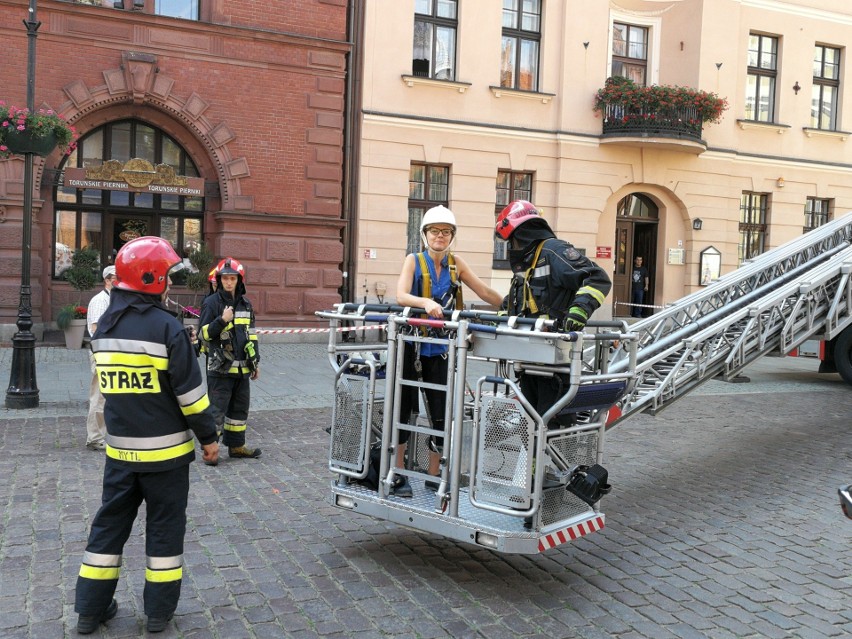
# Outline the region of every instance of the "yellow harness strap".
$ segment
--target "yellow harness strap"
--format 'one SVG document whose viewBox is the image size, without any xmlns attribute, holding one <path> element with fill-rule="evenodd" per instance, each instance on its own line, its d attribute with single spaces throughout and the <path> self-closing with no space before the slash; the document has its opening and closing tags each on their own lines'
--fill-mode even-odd
<svg viewBox="0 0 852 639">
<path fill-rule="evenodd" d="M 528 308 L 533 315 L 538 314 L 538 307 L 532 294 L 529 284 L 530 277 L 535 269 L 539 259 L 541 251 L 546 240 L 543 240 L 538 246 L 535 252 L 531 265 L 526 271 L 524 277 L 524 290 L 521 314 Z"/>
<path fill-rule="evenodd" d="M 464 310 L 463 301 L 462 290 L 458 283 L 458 279 L 457 270 L 453 254 L 451 252 L 448 256 L 448 266 L 450 274 L 451 282 L 456 290 L 455 301 L 455 306 L 456 310 Z M 422 297 L 432 299 L 431 292 L 431 278 L 424 252 L 417 253 L 422 279 Z"/>
</svg>

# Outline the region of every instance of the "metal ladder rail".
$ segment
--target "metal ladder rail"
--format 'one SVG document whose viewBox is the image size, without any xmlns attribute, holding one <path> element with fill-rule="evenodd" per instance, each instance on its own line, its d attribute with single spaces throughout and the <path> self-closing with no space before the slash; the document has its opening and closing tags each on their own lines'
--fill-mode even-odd
<svg viewBox="0 0 852 639">
<path fill-rule="evenodd" d="M 746 365 L 758 357 L 779 350 L 783 331 L 795 330 L 797 342 L 791 348 L 817 332 L 825 321 L 830 300 L 834 297 L 834 289 L 839 281 L 841 267 L 852 257 L 852 249 L 848 248 L 813 270 L 764 297 L 748 307 L 747 322 L 735 344 L 726 356 L 725 376 L 733 377 Z"/>
<path fill-rule="evenodd" d="M 777 347 L 781 333 L 803 288 L 803 277 L 813 284 L 809 290 L 814 291 L 821 284 L 824 291 L 827 283 L 840 277 L 840 272 L 852 253 L 852 249 L 847 248 L 823 264 L 778 288 L 766 292 L 750 305 L 723 316 L 713 324 L 683 339 L 682 346 L 673 345 L 641 363 L 637 368 L 637 385 L 622 401 L 620 421 L 641 409 L 655 413 L 698 385 L 720 373 L 733 376 L 748 363 Z M 827 314 L 827 295 L 817 295 L 822 301 L 821 308 L 812 300 L 805 308 L 813 313 L 819 308 L 824 309 L 820 318 L 805 318 L 812 334 L 819 329 L 819 323 Z M 739 350 L 742 355 L 739 364 L 732 364 L 731 354 Z M 808 336 L 800 336 L 798 340 L 803 341 Z M 750 346 L 756 344 L 757 354 Z"/>
<path fill-rule="evenodd" d="M 395 456 L 399 446 L 399 434 L 401 430 L 406 430 L 413 434 L 442 436 L 447 447 L 452 432 L 456 368 L 456 346 L 455 334 L 458 329 L 456 324 L 438 321 L 452 331 L 453 336 L 445 339 L 419 336 L 415 334 L 406 334 L 399 329 L 403 326 L 429 325 L 433 320 L 423 320 L 392 315 L 388 317 L 389 343 L 393 338 L 394 348 L 394 369 L 390 369 L 390 356 L 386 375 L 389 379 L 393 377 L 393 401 L 391 411 L 386 410 L 382 441 L 383 448 L 380 469 L 380 476 L 385 478 L 380 484 L 380 496 L 384 497 L 388 495 L 397 475 L 426 480 L 431 478 L 427 474 L 397 466 Z M 405 343 L 446 343 L 448 347 L 448 375 L 445 384 L 439 384 L 403 379 L 401 372 L 403 366 Z M 441 435 L 441 431 L 407 423 L 401 420 L 399 399 L 404 391 L 404 387 L 434 390 L 445 392 L 445 431 Z"/>
<path fill-rule="evenodd" d="M 748 331 L 744 331 L 736 348 L 732 350 L 726 361 L 725 377 L 729 379 L 737 374 L 747 365 L 759 357 L 774 352 L 785 355 L 806 340 L 823 332 L 831 316 L 831 308 L 841 309 L 837 303 L 849 289 L 848 273 L 852 265 L 852 247 L 832 257 L 829 262 L 798 282 L 798 288 L 791 293 L 786 306 L 779 301 L 774 307 L 769 300 L 752 308 L 752 317 Z M 839 321 L 839 313 L 835 312 L 835 322 Z M 757 357 L 751 356 L 754 349 L 758 351 Z M 847 312 L 846 323 L 852 320 Z"/>
<path fill-rule="evenodd" d="M 824 339 L 832 339 L 838 335 L 852 322 L 852 265 L 848 264 L 844 264 L 841 268 L 841 277 L 835 297 L 831 304 L 828 312 L 823 335 Z"/>
<path fill-rule="evenodd" d="M 652 316 L 631 325 L 631 330 L 640 334 L 640 350 L 671 340 L 677 340 L 682 331 L 689 332 L 695 321 L 708 314 L 726 307 L 755 290 L 784 276 L 790 271 L 809 263 L 823 261 L 827 253 L 852 240 L 852 213 L 765 253 L 718 280 L 704 289 L 691 294 Z"/>
</svg>

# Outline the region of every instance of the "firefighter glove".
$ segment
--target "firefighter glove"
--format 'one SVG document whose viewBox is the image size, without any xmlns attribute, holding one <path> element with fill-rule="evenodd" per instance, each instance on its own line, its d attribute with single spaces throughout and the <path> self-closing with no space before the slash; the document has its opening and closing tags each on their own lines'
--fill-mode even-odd
<svg viewBox="0 0 852 639">
<path fill-rule="evenodd" d="M 560 328 L 564 331 L 582 331 L 585 326 L 589 316 L 585 310 L 578 306 L 572 306 L 567 314 L 562 320 Z"/>
</svg>

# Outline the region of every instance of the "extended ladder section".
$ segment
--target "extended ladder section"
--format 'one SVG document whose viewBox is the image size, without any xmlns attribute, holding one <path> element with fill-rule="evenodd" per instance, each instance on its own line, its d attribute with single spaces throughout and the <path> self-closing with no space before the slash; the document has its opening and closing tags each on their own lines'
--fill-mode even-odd
<svg viewBox="0 0 852 639">
<path fill-rule="evenodd" d="M 638 335 L 635 385 L 619 402 L 620 416 L 610 420 L 610 426 L 641 410 L 655 414 L 702 383 L 717 376 L 730 380 L 751 363 L 764 355 L 785 355 L 809 338 L 832 339 L 852 322 L 852 213 L 765 253 L 698 292 L 688 296 L 652 316 L 630 325 L 630 330 Z M 631 365 L 625 352 L 616 354 L 612 370 L 627 370 Z"/>
</svg>

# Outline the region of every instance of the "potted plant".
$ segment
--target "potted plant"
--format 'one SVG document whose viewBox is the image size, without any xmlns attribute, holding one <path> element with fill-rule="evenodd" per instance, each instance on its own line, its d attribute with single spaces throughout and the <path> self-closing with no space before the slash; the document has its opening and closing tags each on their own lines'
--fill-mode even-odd
<svg viewBox="0 0 852 639">
<path fill-rule="evenodd" d="M 82 294 L 96 286 L 99 280 L 100 255 L 97 249 L 86 247 L 75 251 L 71 259 L 71 267 L 63 272 L 63 276 L 79 294 L 78 303 L 64 306 L 60 311 L 57 317 L 57 324 L 65 333 L 66 347 L 70 349 L 81 349 L 86 330 L 86 307 L 82 305 Z"/>
<path fill-rule="evenodd" d="M 69 304 L 60 309 L 56 319 L 57 324 L 60 329 L 64 331 L 66 346 L 69 349 L 81 349 L 86 331 L 86 327 L 87 307 L 80 305 Z"/>
<path fill-rule="evenodd" d="M 187 257 L 191 266 L 186 275 L 186 285 L 193 293 L 193 300 L 190 306 L 182 307 L 183 319 L 197 326 L 200 315 L 198 296 L 208 290 L 208 276 L 216 258 L 205 243 L 201 242 L 194 247 Z"/>
<path fill-rule="evenodd" d="M 52 110 L 40 109 L 35 112 L 13 106 L 8 106 L 0 99 L 0 159 L 4 159 L 13 154 L 33 153 L 45 157 L 58 146 L 67 156 L 76 148 L 77 134 L 74 127 Z"/>
</svg>

